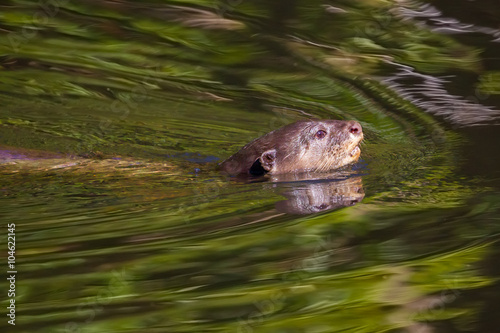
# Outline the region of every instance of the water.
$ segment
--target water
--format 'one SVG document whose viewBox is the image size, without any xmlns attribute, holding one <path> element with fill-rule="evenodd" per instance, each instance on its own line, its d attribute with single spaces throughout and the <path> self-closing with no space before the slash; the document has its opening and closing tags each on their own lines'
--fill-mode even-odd
<svg viewBox="0 0 500 333">
<path fill-rule="evenodd" d="M 495 4 L 458 1 L 453 7 L 439 2 L 310 2 L 210 1 L 35 3 L 11 0 L 0 9 L 0 185 L 2 222 L 16 224 L 16 326 L 9 325 L 6 315 L 0 324 L 6 332 L 445 332 L 496 332 L 498 325 L 499 272 L 495 263 L 499 253 L 500 161 L 495 150 L 499 143 L 498 23 Z M 348 169 L 319 175 L 287 175 L 251 182 L 225 177 L 214 166 L 252 139 L 293 121 L 312 117 L 357 120 L 365 132 L 361 161 Z M 457 13 L 457 3 L 468 9 Z M 6 295 L 9 284 L 1 283 Z"/>
</svg>

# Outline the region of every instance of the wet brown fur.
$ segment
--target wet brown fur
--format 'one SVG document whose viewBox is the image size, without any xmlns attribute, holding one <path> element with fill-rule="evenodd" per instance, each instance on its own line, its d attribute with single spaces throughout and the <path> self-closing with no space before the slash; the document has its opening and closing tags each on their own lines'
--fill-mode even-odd
<svg viewBox="0 0 500 333">
<path fill-rule="evenodd" d="M 274 174 L 301 172 L 322 172 L 336 169 L 356 161 L 359 157 L 360 153 L 359 149 L 354 151 L 363 138 L 361 127 L 356 121 L 323 120 L 306 120 L 293 123 L 271 132 L 254 140 L 220 164 L 220 169 L 231 175 L 248 174 L 251 167 L 258 160 L 267 173 Z M 319 139 L 314 135 L 321 130 L 327 133 L 324 138 Z M 354 126 L 359 126 L 359 133 L 351 133 L 350 129 Z"/>
</svg>

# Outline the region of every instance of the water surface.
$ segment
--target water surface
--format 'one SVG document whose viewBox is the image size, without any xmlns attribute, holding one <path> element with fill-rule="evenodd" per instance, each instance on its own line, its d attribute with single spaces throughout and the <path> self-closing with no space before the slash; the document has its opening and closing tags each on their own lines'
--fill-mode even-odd
<svg viewBox="0 0 500 333">
<path fill-rule="evenodd" d="M 498 325 L 499 272 L 494 262 L 499 253 L 500 162 L 495 149 L 499 143 L 498 18 L 496 4 L 457 1 L 452 5 L 439 1 L 361 2 L 333 1 L 231 1 L 71 2 L 33 3 L 11 0 L 0 9 L 0 184 L 2 221 L 16 224 L 16 327 L 0 322 L 3 331 L 38 332 L 495 332 Z M 254 138 L 293 121 L 314 117 L 360 121 L 365 134 L 360 162 L 346 169 L 321 175 L 281 176 L 251 182 L 225 177 L 214 166 Z"/>
</svg>

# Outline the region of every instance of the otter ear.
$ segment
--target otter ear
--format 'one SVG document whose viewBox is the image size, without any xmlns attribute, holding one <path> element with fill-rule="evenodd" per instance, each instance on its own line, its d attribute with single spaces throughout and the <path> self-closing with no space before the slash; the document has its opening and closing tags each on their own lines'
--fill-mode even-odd
<svg viewBox="0 0 500 333">
<path fill-rule="evenodd" d="M 267 172 L 271 171 L 274 166 L 276 158 L 276 151 L 275 149 L 271 149 L 262 153 L 262 154 L 259 159 L 261 165 Z"/>
<path fill-rule="evenodd" d="M 261 156 L 257 159 L 255 161 L 249 170 L 249 173 L 254 176 L 261 176 L 272 170 L 273 167 L 275 162 L 276 156 L 276 151 L 275 149 L 271 149 L 261 154 Z"/>
</svg>

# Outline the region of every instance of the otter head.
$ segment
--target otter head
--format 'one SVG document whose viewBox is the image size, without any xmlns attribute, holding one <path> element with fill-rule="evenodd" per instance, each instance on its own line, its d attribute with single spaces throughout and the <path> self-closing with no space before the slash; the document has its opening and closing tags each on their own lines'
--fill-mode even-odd
<svg viewBox="0 0 500 333">
<path fill-rule="evenodd" d="M 361 154 L 358 145 L 363 138 L 363 132 L 360 124 L 354 121 L 324 120 L 309 120 L 296 122 L 269 133 L 251 142 L 221 164 L 222 169 L 231 174 L 238 174 L 247 173 L 253 175 L 290 173 L 297 172 L 322 172 L 336 169 L 356 161 Z"/>
</svg>

